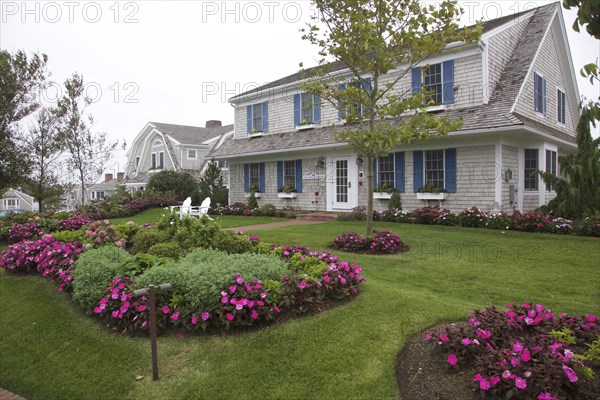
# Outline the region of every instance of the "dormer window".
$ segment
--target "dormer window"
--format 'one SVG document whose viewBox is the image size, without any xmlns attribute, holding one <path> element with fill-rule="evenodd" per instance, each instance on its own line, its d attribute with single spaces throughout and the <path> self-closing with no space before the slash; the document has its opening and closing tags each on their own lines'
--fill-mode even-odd
<svg viewBox="0 0 600 400">
<path fill-rule="evenodd" d="M 546 83 L 546 79 L 540 74 L 534 72 L 534 110 L 537 112 L 545 115 L 547 108 Z"/>
<path fill-rule="evenodd" d="M 266 132 L 268 129 L 268 101 L 247 106 L 247 133 L 249 134 L 261 132 Z"/>
<path fill-rule="evenodd" d="M 163 143 L 161 141 L 157 139 L 157 140 L 154 141 L 153 146 L 159 146 Z"/>
<path fill-rule="evenodd" d="M 557 120 L 559 124 L 565 125 L 566 123 L 566 96 L 565 92 L 560 89 L 557 89 Z"/>
<path fill-rule="evenodd" d="M 412 85 L 413 93 L 421 91 L 422 85 L 426 91 L 430 92 L 429 97 L 430 101 L 435 105 L 446 104 L 450 104 L 454 103 L 454 60 L 449 60 L 441 63 L 432 64 L 421 67 L 414 67 L 412 71 Z"/>
<path fill-rule="evenodd" d="M 341 91 L 345 90 L 348 88 L 355 88 L 369 92 L 371 91 L 371 78 L 365 78 L 360 81 L 355 81 L 347 83 L 341 84 L 337 87 Z M 361 103 L 355 102 L 357 103 L 349 104 L 348 105 L 353 112 L 354 116 L 364 116 L 364 110 Z M 345 119 L 348 113 L 348 108 L 344 109 L 340 109 L 338 112 L 338 119 Z"/>
<path fill-rule="evenodd" d="M 319 96 L 309 94 L 309 93 L 294 94 L 294 124 L 296 127 L 310 125 L 320 123 L 320 100 Z"/>
<path fill-rule="evenodd" d="M 196 151 L 195 149 L 188 149 L 188 156 L 187 154 L 188 159 L 193 159 L 195 160 L 197 158 Z"/>
</svg>

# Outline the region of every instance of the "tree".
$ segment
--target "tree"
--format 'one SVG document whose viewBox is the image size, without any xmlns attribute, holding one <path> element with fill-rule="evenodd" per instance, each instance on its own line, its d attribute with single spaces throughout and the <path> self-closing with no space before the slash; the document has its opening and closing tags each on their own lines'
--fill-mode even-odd
<svg viewBox="0 0 600 400">
<path fill-rule="evenodd" d="M 68 154 L 67 165 L 77 174 L 82 196 L 82 204 L 85 204 L 85 189 L 95 182 L 101 175 L 105 165 L 118 145 L 118 141 L 107 143 L 106 133 L 92 133 L 91 128 L 94 122 L 92 115 L 86 111 L 91 101 L 85 94 L 85 89 L 83 77 L 75 73 L 64 84 L 66 93 L 57 103 L 58 128 L 60 141 Z"/>
<path fill-rule="evenodd" d="M 577 128 L 577 137 L 578 153 L 565 156 L 559 156 L 559 162 L 561 173 L 566 178 L 560 178 L 547 172 L 537 171 L 548 185 L 553 185 L 556 189 L 556 197 L 548 203 L 548 208 L 557 215 L 565 217 L 576 218 L 600 214 L 600 138 L 593 140 L 591 135 L 590 124 L 595 125 L 590 108 L 583 108 Z"/>
<path fill-rule="evenodd" d="M 356 125 L 351 129 L 335 130 L 337 140 L 345 140 L 358 153 L 364 157 L 367 169 L 367 184 L 368 188 L 366 235 L 371 236 L 373 228 L 373 170 L 372 161 L 387 154 L 391 149 L 402 144 L 444 136 L 450 131 L 458 129 L 463 121 L 453 121 L 446 117 L 437 117 L 426 112 L 425 107 L 432 102 L 428 92 L 422 90 L 413 92 L 412 87 L 400 87 L 400 81 L 411 74 L 412 69 L 427 58 L 444 50 L 447 43 L 459 41 L 470 43 L 481 35 L 481 26 L 459 29 L 458 22 L 462 10 L 451 0 L 425 7 L 416 0 L 313 0 L 320 16 L 303 30 L 302 38 L 319 47 L 321 58 L 315 79 L 303 85 L 303 89 L 329 102 L 344 113 L 347 125 Z M 334 78 L 330 73 L 332 66 L 341 65 L 350 71 L 350 77 Z M 339 84 L 350 79 L 357 82 L 357 86 Z"/>
<path fill-rule="evenodd" d="M 563 0 L 563 4 L 564 8 L 569 10 L 573 7 L 578 7 L 577 16 L 572 28 L 577 32 L 580 32 L 580 27 L 587 23 L 586 31 L 597 39 L 600 39 L 600 2 L 597 0 Z"/>
<path fill-rule="evenodd" d="M 30 58 L 22 50 L 12 54 L 3 49 L 0 53 L 0 144 L 0 188 L 12 186 L 21 182 L 23 177 L 27 176 L 30 170 L 28 151 L 20 142 L 21 136 L 18 123 L 39 108 L 39 104 L 37 100 L 40 90 L 44 88 L 48 74 L 46 70 L 47 55 L 34 53 Z"/>
<path fill-rule="evenodd" d="M 223 183 L 223 178 L 221 175 L 221 170 L 216 162 L 213 159 L 209 164 L 199 183 L 200 199 L 203 199 L 207 197 L 211 197 L 211 204 L 228 205 L 228 190 Z"/>
<path fill-rule="evenodd" d="M 166 171 L 162 171 L 154 174 L 150 177 L 148 184 L 148 189 L 163 193 L 173 193 L 177 200 L 184 200 L 188 197 L 192 197 L 197 203 L 198 193 L 198 182 L 192 175 L 186 172 Z"/>
<path fill-rule="evenodd" d="M 59 162 L 62 154 L 60 138 L 57 129 L 57 121 L 55 110 L 51 110 L 46 108 L 41 108 L 36 117 L 35 125 L 29 130 L 29 134 L 24 141 L 30 154 L 31 166 L 31 173 L 26 184 L 29 193 L 38 201 L 41 213 L 44 209 L 45 201 L 55 199 L 63 193 L 63 187 L 59 184 L 60 174 Z"/>
</svg>

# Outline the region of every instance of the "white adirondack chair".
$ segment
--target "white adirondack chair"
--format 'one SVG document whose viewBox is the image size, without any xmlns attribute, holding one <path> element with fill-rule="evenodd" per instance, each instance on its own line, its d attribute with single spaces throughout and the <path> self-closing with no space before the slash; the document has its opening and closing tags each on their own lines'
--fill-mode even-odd
<svg viewBox="0 0 600 400">
<path fill-rule="evenodd" d="M 191 197 L 188 197 L 183 203 L 178 213 L 180 217 L 180 219 L 183 219 L 185 215 L 186 216 L 190 214 L 192 208 L 191 205 L 191 201 L 192 203 Z"/>
<path fill-rule="evenodd" d="M 208 197 L 204 199 L 204 200 L 199 208 L 199 215 L 200 217 L 204 215 L 210 220 L 212 221 L 213 219 L 208 215 L 209 207 L 210 209 L 211 199 Z"/>
</svg>

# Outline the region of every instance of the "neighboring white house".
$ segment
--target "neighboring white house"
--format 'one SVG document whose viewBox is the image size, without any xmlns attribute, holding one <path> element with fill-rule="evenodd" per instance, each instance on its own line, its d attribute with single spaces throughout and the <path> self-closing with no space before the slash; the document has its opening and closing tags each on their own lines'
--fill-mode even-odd
<svg viewBox="0 0 600 400">
<path fill-rule="evenodd" d="M 104 177 L 104 181 L 89 186 L 86 190 L 86 197 L 85 199 L 88 204 L 93 201 L 102 200 L 105 198 L 117 193 L 118 187 L 123 184 L 124 175 L 123 171 L 116 174 L 118 179 L 114 179 L 114 174 L 106 173 Z M 69 211 L 73 211 L 82 205 L 81 196 L 81 190 L 79 187 L 75 187 L 64 195 L 62 199 L 63 207 Z"/>
<path fill-rule="evenodd" d="M 199 127 L 149 122 L 135 138 L 130 149 L 127 154 L 128 158 L 124 182 L 126 190 L 132 193 L 145 188 L 151 174 L 165 170 L 178 171 L 185 171 L 198 176 L 204 172 L 210 159 L 205 156 L 220 146 L 233 136 L 233 125 L 222 126 L 221 122 L 212 120 L 206 122 L 206 128 Z M 220 163 L 221 167 L 226 167 L 226 164 Z"/>
<path fill-rule="evenodd" d="M 2 197 L 0 203 L 0 210 L 7 210 L 22 209 L 20 210 L 39 212 L 39 203 L 31 196 L 17 189 L 13 189 L 11 188 L 6 191 Z"/>
<path fill-rule="evenodd" d="M 575 128 L 579 120 L 578 107 L 579 95 L 560 3 L 555 3 L 528 11 L 486 22 L 481 39 L 473 44 L 452 43 L 440 54 L 421 63 L 399 82 L 399 87 L 420 90 L 421 84 L 433 92 L 438 104 L 429 111 L 464 120 L 464 126 L 446 138 L 398 147 L 387 156 L 374 161 L 376 186 L 384 184 L 401 192 L 403 207 L 411 209 L 438 202 L 430 199 L 441 196 L 443 206 L 455 212 L 473 206 L 488 209 L 529 211 L 547 203 L 555 194 L 533 171 L 540 169 L 558 174 L 557 156 L 576 151 Z M 215 159 L 228 161 L 230 174 L 230 202 L 245 201 L 248 189 L 255 186 L 260 192 L 259 204 L 271 203 L 280 208 L 287 205 L 314 211 L 344 211 L 366 202 L 367 190 L 365 166 L 362 157 L 351 150 L 346 143 L 334 140 L 334 130 L 349 129 L 343 123 L 343 113 L 330 104 L 301 92 L 298 85 L 315 74 L 314 69 L 286 77 L 229 99 L 235 110 L 235 136 L 211 154 Z M 330 69 L 342 83 L 355 84 L 349 71 L 339 64 L 331 64 Z M 444 188 L 448 193 L 435 195 L 417 192 L 429 183 Z M 386 194 L 375 194 L 377 210 L 387 207 Z M 364 90 L 370 90 L 370 77 L 365 75 L 361 83 Z M 297 193 L 279 193 L 285 185 Z M 384 80 L 392 80 L 398 72 L 392 71 Z"/>
</svg>

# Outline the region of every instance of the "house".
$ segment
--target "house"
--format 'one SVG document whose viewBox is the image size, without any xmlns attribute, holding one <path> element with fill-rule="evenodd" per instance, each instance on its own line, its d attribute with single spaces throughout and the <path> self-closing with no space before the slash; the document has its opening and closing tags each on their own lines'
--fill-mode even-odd
<svg viewBox="0 0 600 400">
<path fill-rule="evenodd" d="M 118 172 L 115 180 L 113 173 L 106 173 L 103 181 L 94 184 L 86 188 L 85 202 L 89 203 L 93 201 L 102 200 L 117 193 L 119 186 L 123 186 L 124 172 Z M 64 208 L 69 211 L 73 211 L 82 205 L 81 192 L 81 188 L 77 186 L 65 194 L 62 199 L 62 203 Z"/>
<path fill-rule="evenodd" d="M 176 171 L 185 171 L 198 176 L 207 168 L 210 159 L 206 157 L 208 153 L 215 150 L 233 136 L 233 125 L 222 126 L 221 121 L 210 120 L 206 123 L 205 127 L 186 126 L 153 122 L 149 122 L 135 138 L 130 149 L 127 154 L 128 158 L 124 182 L 126 190 L 133 193 L 146 187 L 150 176 L 154 173 L 165 170 Z M 222 169 L 226 170 L 226 163 L 221 162 Z"/>
<path fill-rule="evenodd" d="M 18 209 L 28 211 L 39 212 L 39 203 L 31 196 L 21 191 L 20 188 L 15 189 L 9 188 L 3 195 L 0 202 L 0 210 L 13 210 Z"/>
<path fill-rule="evenodd" d="M 474 206 L 489 210 L 529 211 L 547 203 L 556 194 L 534 172 L 537 168 L 558 174 L 557 156 L 576 152 L 575 129 L 579 119 L 578 108 L 579 95 L 564 22 L 559 2 L 486 22 L 480 40 L 473 44 L 450 43 L 443 52 L 421 63 L 399 82 L 400 87 L 420 90 L 422 84 L 432 92 L 437 104 L 428 111 L 464 120 L 463 126 L 445 138 L 397 147 L 387 156 L 374 161 L 375 187 L 385 184 L 400 191 L 404 209 L 414 209 L 429 204 L 441 204 L 455 213 Z M 298 85 L 315 74 L 314 69 L 291 75 L 229 99 L 235 110 L 235 136 L 211 154 L 215 159 L 228 161 L 230 170 L 230 202 L 245 201 L 249 191 L 258 189 L 259 204 L 271 203 L 280 208 L 288 206 L 317 211 L 347 211 L 358 205 L 366 205 L 367 187 L 364 160 L 343 142 L 335 140 L 333 131 L 352 128 L 344 125 L 342 111 L 301 91 Z M 347 84 L 354 84 L 345 66 L 333 63 L 328 70 Z M 375 208 L 381 210 L 387 207 L 388 193 L 375 193 Z M 446 193 L 418 193 L 419 189 L 428 185 L 444 188 Z M 364 87 L 369 85 L 369 76 L 363 76 Z M 392 80 L 396 72 L 392 71 L 386 78 Z"/>
</svg>

